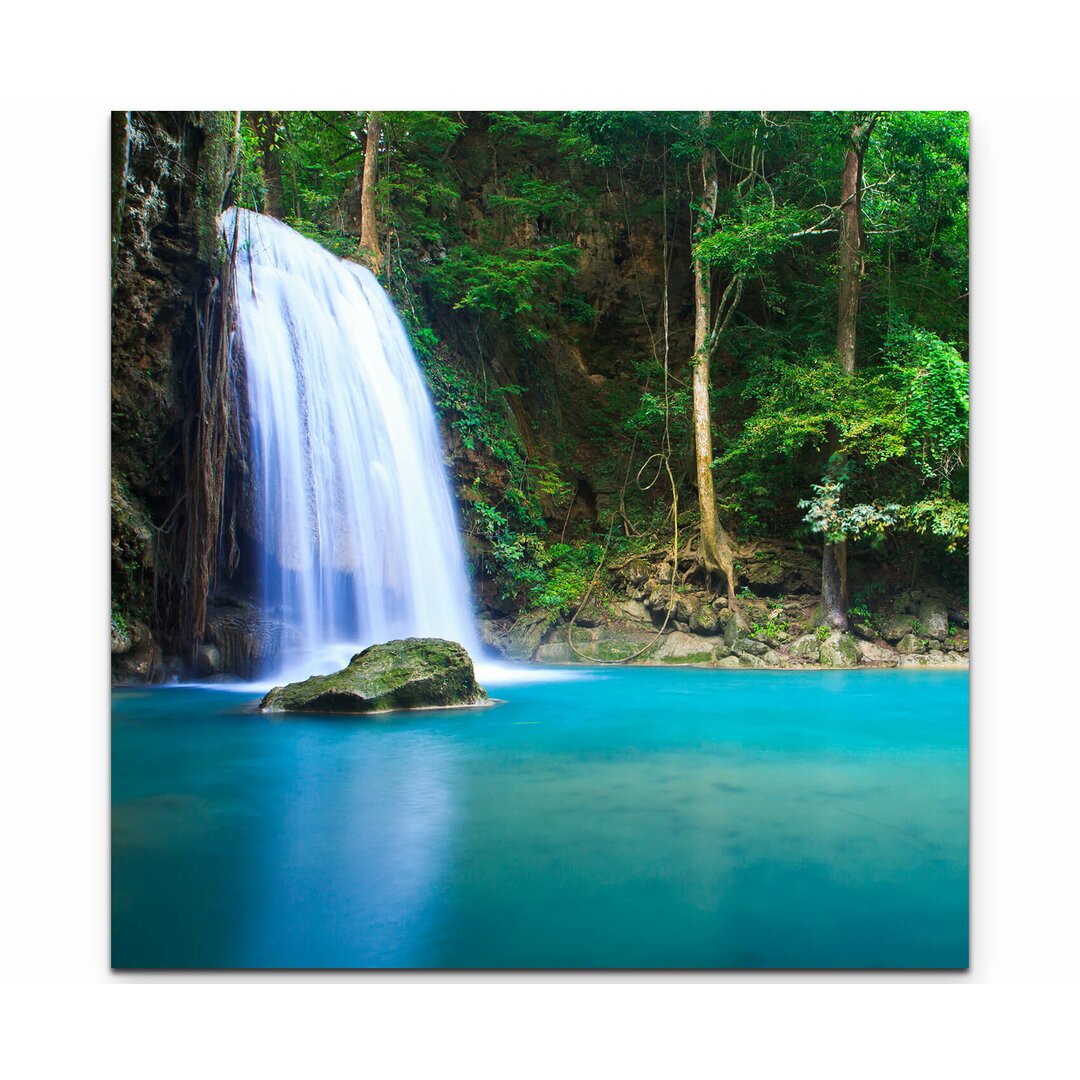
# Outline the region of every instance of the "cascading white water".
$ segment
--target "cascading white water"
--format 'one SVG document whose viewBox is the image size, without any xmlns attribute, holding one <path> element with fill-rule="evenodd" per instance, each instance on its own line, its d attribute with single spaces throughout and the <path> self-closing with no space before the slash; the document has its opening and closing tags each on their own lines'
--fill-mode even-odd
<svg viewBox="0 0 1080 1080">
<path fill-rule="evenodd" d="M 461 642 L 476 657 L 478 644 L 460 539 L 432 403 L 405 330 L 389 298 L 369 270 L 338 258 L 275 219 L 242 210 L 227 212 L 222 228 L 229 243 L 237 235 L 236 284 L 239 335 L 245 363 L 255 506 L 263 558 L 260 585 L 266 610 L 296 627 L 302 646 L 281 658 L 280 671 L 311 673 L 340 668 L 360 646 L 404 636 L 437 636 Z"/>
</svg>

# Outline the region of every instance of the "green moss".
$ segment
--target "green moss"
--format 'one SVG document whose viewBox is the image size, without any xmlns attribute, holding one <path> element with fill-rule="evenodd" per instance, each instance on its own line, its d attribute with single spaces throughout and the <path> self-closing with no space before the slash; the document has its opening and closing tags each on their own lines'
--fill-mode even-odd
<svg viewBox="0 0 1080 1080">
<path fill-rule="evenodd" d="M 472 661 L 464 648 L 456 643 L 434 638 L 408 638 L 372 646 L 354 656 L 346 668 L 330 675 L 313 676 L 303 681 L 272 689 L 261 702 L 261 711 L 283 711 L 349 713 L 368 713 L 404 709 L 459 706 L 486 702 L 487 694 L 476 682 Z"/>
<path fill-rule="evenodd" d="M 194 127 L 202 134 L 202 144 L 199 150 L 199 168 L 195 187 L 193 220 L 198 239 L 198 252 L 200 260 L 215 266 L 221 259 L 223 251 L 217 223 L 233 165 L 237 158 L 239 143 L 235 113 L 226 111 L 207 111 L 195 114 Z"/>
</svg>

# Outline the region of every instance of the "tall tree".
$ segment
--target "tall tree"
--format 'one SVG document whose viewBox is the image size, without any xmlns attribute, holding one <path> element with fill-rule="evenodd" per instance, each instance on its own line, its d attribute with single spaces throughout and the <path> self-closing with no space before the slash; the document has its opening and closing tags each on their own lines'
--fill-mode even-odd
<svg viewBox="0 0 1080 1080">
<path fill-rule="evenodd" d="M 376 273 L 381 267 L 383 255 L 379 244 L 377 223 L 375 212 L 375 191 L 377 156 L 381 135 L 380 113 L 371 110 L 367 119 L 361 195 L 361 226 L 360 251 L 366 254 Z"/>
<path fill-rule="evenodd" d="M 865 263 L 865 237 L 862 220 L 863 163 L 870 137 L 879 115 L 875 114 L 853 124 L 847 140 L 841 186 L 839 253 L 839 291 L 836 346 L 844 372 L 849 377 L 854 374 L 856 365 L 857 319 Z M 847 542 L 824 544 L 822 572 L 822 617 L 825 624 L 835 629 L 848 630 Z M 835 471 L 843 469 L 843 459 L 835 451 L 829 467 Z"/>
<path fill-rule="evenodd" d="M 284 218 L 284 210 L 285 206 L 280 147 L 281 119 L 280 114 L 273 112 L 252 112 L 250 118 L 259 139 L 260 158 L 265 185 L 265 203 L 263 210 L 266 214 L 280 220 Z"/>
<path fill-rule="evenodd" d="M 694 344 L 692 389 L 693 395 L 693 424 L 700 525 L 700 543 L 698 559 L 710 576 L 717 572 L 724 574 L 729 605 L 735 610 L 735 577 L 730 539 L 720 522 L 717 512 L 712 469 L 713 456 L 710 396 L 710 366 L 721 336 L 738 302 L 742 288 L 742 276 L 733 273 L 713 314 L 711 268 L 695 246 L 693 261 L 694 289 Z M 695 227 L 695 245 L 710 234 L 715 224 L 718 192 L 717 155 L 711 140 L 712 119 L 710 111 L 701 115 L 702 143 L 701 167 L 702 195 Z"/>
</svg>

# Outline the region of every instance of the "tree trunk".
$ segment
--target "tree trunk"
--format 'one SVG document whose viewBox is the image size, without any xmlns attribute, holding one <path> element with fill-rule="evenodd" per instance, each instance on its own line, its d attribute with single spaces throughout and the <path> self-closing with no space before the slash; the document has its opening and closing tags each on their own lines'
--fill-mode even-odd
<svg viewBox="0 0 1080 1080">
<path fill-rule="evenodd" d="M 368 261 L 376 273 L 381 267 L 383 256 L 379 245 L 377 223 L 375 213 L 375 189 L 377 156 L 381 133 L 379 114 L 373 111 L 368 114 L 361 194 L 361 226 L 360 251 L 367 254 Z"/>
<path fill-rule="evenodd" d="M 857 320 L 864 266 L 864 238 L 861 216 L 862 169 L 867 141 L 874 124 L 872 120 L 853 127 L 845 157 L 841 191 L 841 222 L 839 244 L 839 290 L 837 336 L 837 348 L 843 369 L 848 376 L 854 374 L 856 363 Z M 846 542 L 824 545 L 822 577 L 822 621 L 831 628 L 846 631 L 848 627 L 847 611 L 849 604 L 846 565 Z M 834 453 L 834 464 L 842 463 Z"/>
<path fill-rule="evenodd" d="M 711 351 L 710 324 L 712 313 L 710 269 L 694 257 L 695 335 L 693 365 L 693 419 L 700 526 L 699 557 L 709 575 L 720 571 L 725 577 L 729 604 L 733 610 L 737 607 L 735 596 L 735 577 L 730 541 L 719 522 L 716 507 L 712 470 L 713 457 L 709 392 Z M 718 185 L 715 151 L 706 145 L 702 155 L 703 193 L 699 217 L 699 228 L 715 218 Z M 711 126 L 711 114 L 706 112 L 701 123 L 704 128 Z"/>
<path fill-rule="evenodd" d="M 839 243 L 839 293 L 837 335 L 837 348 L 844 371 L 849 375 L 855 372 L 857 319 L 863 272 L 863 236 L 861 224 L 861 187 L 863 148 L 861 127 L 856 127 L 852 132 L 850 144 L 846 152 L 841 191 L 841 223 Z"/>
<path fill-rule="evenodd" d="M 285 215 L 284 193 L 280 153 L 276 138 L 279 128 L 279 115 L 273 112 L 256 112 L 251 115 L 260 139 L 260 154 L 265 187 L 265 203 L 263 213 L 282 221 Z"/>
</svg>

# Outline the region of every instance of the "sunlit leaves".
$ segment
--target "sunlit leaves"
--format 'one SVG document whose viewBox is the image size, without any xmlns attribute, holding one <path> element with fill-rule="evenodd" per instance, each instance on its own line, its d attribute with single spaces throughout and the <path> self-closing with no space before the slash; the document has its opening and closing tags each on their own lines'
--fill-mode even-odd
<svg viewBox="0 0 1080 1080">
<path fill-rule="evenodd" d="M 526 314 L 533 317 L 520 323 L 528 341 L 539 342 L 546 337 L 542 319 L 555 315 L 557 308 L 557 295 L 576 270 L 577 249 L 571 245 L 563 244 L 544 248 L 524 248 L 493 253 L 482 252 L 470 245 L 460 245 L 432 271 L 433 282 L 440 298 L 454 307 L 489 312 L 505 320 Z"/>
<path fill-rule="evenodd" d="M 954 474 L 965 464 L 969 422 L 968 367 L 955 347 L 944 342 L 933 333 L 898 319 L 891 327 L 885 350 L 890 372 L 898 383 L 904 406 L 906 435 L 913 454 L 925 476 L 947 491 Z"/>
<path fill-rule="evenodd" d="M 695 256 L 708 266 L 746 277 L 759 275 L 766 271 L 779 253 L 797 243 L 799 233 L 807 224 L 806 214 L 794 208 L 774 205 L 767 201 L 758 201 L 741 208 L 738 214 L 723 215 L 716 221 L 715 231 L 699 240 L 694 249 Z"/>
<path fill-rule="evenodd" d="M 897 504 L 860 503 L 846 506 L 843 499 L 845 483 L 841 476 L 825 477 L 821 483 L 812 485 L 813 499 L 799 501 L 799 508 L 806 510 L 804 520 L 813 532 L 823 535 L 830 543 L 838 544 L 850 539 L 879 538 L 898 521 L 901 509 Z"/>
</svg>

